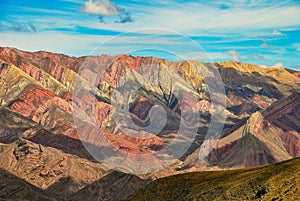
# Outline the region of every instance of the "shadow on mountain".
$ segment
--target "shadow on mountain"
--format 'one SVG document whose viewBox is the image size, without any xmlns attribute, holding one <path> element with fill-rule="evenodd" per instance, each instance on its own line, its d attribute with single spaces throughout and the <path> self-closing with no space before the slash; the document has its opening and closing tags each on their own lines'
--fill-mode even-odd
<svg viewBox="0 0 300 201">
<path fill-rule="evenodd" d="M 15 142 L 18 138 L 20 136 L 26 131 L 31 129 L 32 130 L 37 129 L 41 126 L 38 125 L 30 119 L 27 118 L 10 110 L 9 109 L 4 107 L 0 107 L 0 142 L 8 144 L 9 143 Z"/>
<path fill-rule="evenodd" d="M 37 134 L 29 139 L 28 140 L 41 145 L 55 148 L 60 150 L 66 153 L 71 154 L 77 155 L 79 157 L 85 158 L 93 162 L 97 162 L 90 154 L 80 140 L 68 137 L 68 136 L 60 134 L 55 135 L 45 130 L 40 130 Z M 99 147 L 86 142 L 84 142 L 88 147 L 99 154 L 99 157 L 105 158 L 100 154 L 105 154 L 105 157 L 109 157 L 111 153 L 112 155 L 111 149 L 104 147 Z"/>
<path fill-rule="evenodd" d="M 76 186 L 78 186 L 78 184 L 70 177 L 63 177 L 57 182 L 53 184 L 47 188 L 47 192 L 48 192 L 59 198 L 60 200 L 64 201 L 69 199 L 77 190 L 78 189 L 72 189 Z"/>
<path fill-rule="evenodd" d="M 272 150 L 269 149 L 267 145 L 255 136 L 251 134 L 247 134 L 240 139 L 236 141 L 232 144 L 228 144 L 228 145 L 217 149 L 213 149 L 207 158 L 208 166 L 217 166 L 221 169 L 228 169 L 236 167 L 252 167 L 276 163 L 277 161 L 272 154 Z M 237 152 L 240 156 L 235 156 Z"/>
<path fill-rule="evenodd" d="M 295 131 L 300 132 L 300 92 L 293 94 L 290 96 L 271 105 L 267 110 L 262 113 L 265 119 L 269 122 L 274 124 L 280 128 L 285 131 Z"/>
<path fill-rule="evenodd" d="M 48 192 L 42 190 L 34 186 L 12 174 L 5 170 L 1 169 L 0 170 L 0 200 L 31 201 L 56 201 L 57 199 L 55 196 Z"/>
<path fill-rule="evenodd" d="M 280 99 L 284 97 L 284 95 L 273 85 L 269 82 L 279 83 L 279 81 L 269 76 L 265 76 L 257 72 L 250 73 L 242 72 L 238 71 L 232 67 L 228 68 L 219 67 L 218 69 L 225 85 L 226 91 L 232 90 L 238 95 L 242 97 L 248 98 L 252 98 L 257 92 L 260 95 L 267 96 L 265 97 Z"/>
<path fill-rule="evenodd" d="M 143 180 L 136 176 L 115 171 L 112 171 L 103 177 L 99 180 L 87 186 L 73 195 L 67 200 L 74 201 L 90 200 L 97 201 L 116 201 L 125 199 L 128 196 L 143 187 L 151 181 L 147 180 Z"/>
</svg>

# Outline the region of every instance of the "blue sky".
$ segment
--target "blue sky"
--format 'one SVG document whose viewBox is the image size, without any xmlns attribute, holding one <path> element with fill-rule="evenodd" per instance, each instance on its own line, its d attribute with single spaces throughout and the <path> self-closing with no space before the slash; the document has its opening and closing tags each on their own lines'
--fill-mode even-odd
<svg viewBox="0 0 300 201">
<path fill-rule="evenodd" d="M 229 1 L 189 0 L 154 0 L 150 1 L 142 0 L 55 0 L 48 1 L 24 0 L 0 0 L 1 11 L 0 20 L 0 46 L 8 46 L 30 51 L 46 50 L 75 56 L 105 54 L 115 55 L 124 54 L 161 57 L 172 60 L 193 59 L 200 60 L 205 62 L 235 60 L 252 63 L 263 66 L 287 67 L 300 70 L 300 1 L 258 0 L 233 0 Z"/>
</svg>

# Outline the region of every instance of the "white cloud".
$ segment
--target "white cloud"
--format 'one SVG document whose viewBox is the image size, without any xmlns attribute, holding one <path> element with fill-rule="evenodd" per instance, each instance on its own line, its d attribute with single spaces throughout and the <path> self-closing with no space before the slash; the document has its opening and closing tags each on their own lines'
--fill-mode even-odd
<svg viewBox="0 0 300 201">
<path fill-rule="evenodd" d="M 273 30 L 272 35 L 279 36 L 287 36 L 281 32 L 277 30 Z"/>
<path fill-rule="evenodd" d="M 236 50 L 229 50 L 228 53 L 231 57 L 232 55 L 232 60 L 235 61 L 239 61 L 241 56 L 239 53 L 238 54 Z"/>
<path fill-rule="evenodd" d="M 119 9 L 116 4 L 114 4 L 108 0 L 89 0 L 89 1 L 85 3 L 84 7 L 83 12 L 94 14 L 97 14 L 105 16 L 111 16 L 116 15 L 123 14 L 122 10 Z"/>
<path fill-rule="evenodd" d="M 277 68 L 283 68 L 284 66 L 285 65 L 281 62 L 279 62 L 270 67 Z"/>
</svg>

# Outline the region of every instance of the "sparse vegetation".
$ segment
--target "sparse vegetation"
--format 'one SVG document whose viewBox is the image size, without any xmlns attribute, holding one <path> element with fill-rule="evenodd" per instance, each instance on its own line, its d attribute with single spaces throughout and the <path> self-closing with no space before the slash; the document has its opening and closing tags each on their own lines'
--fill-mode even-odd
<svg viewBox="0 0 300 201">
<path fill-rule="evenodd" d="M 237 170 L 223 171 L 188 173 L 169 177 L 157 180 L 151 183 L 146 187 L 130 196 L 127 200 L 129 201 L 146 200 L 157 201 L 164 200 L 185 200 L 220 200 L 267 200 L 273 201 L 286 200 L 300 200 L 300 159 L 295 159 L 289 161 L 267 166 Z"/>
</svg>

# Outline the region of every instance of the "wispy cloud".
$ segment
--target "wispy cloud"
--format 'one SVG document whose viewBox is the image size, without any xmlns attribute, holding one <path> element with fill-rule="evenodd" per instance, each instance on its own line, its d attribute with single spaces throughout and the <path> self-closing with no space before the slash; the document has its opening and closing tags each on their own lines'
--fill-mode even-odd
<svg viewBox="0 0 300 201">
<path fill-rule="evenodd" d="M 32 24 L 30 23 L 26 23 L 10 22 L 0 21 L 0 32 L 37 32 L 37 28 Z"/>
<path fill-rule="evenodd" d="M 248 55 L 248 59 L 255 61 L 256 60 L 266 60 L 265 56 L 261 54 L 255 53 L 253 54 L 249 56 Z"/>
<path fill-rule="evenodd" d="M 260 45 L 260 47 L 274 50 L 275 49 L 277 48 L 274 46 L 269 45 L 266 38 L 263 38 L 261 39 L 263 43 Z"/>
<path fill-rule="evenodd" d="M 150 28 L 157 27 L 163 27 L 169 29 L 175 30 L 182 33 L 195 34 L 202 32 L 208 31 L 222 33 L 246 33 L 269 29 L 277 30 L 283 27 L 299 26 L 300 22 L 299 5 L 292 5 L 273 7 L 252 7 L 244 5 L 239 7 L 235 6 L 224 9 L 220 9 L 214 5 L 193 2 L 191 3 L 177 3 L 172 2 L 162 7 L 157 7 L 153 5 L 150 5 L 146 7 L 135 7 L 136 13 L 136 23 L 131 27 L 146 26 Z"/>
</svg>

